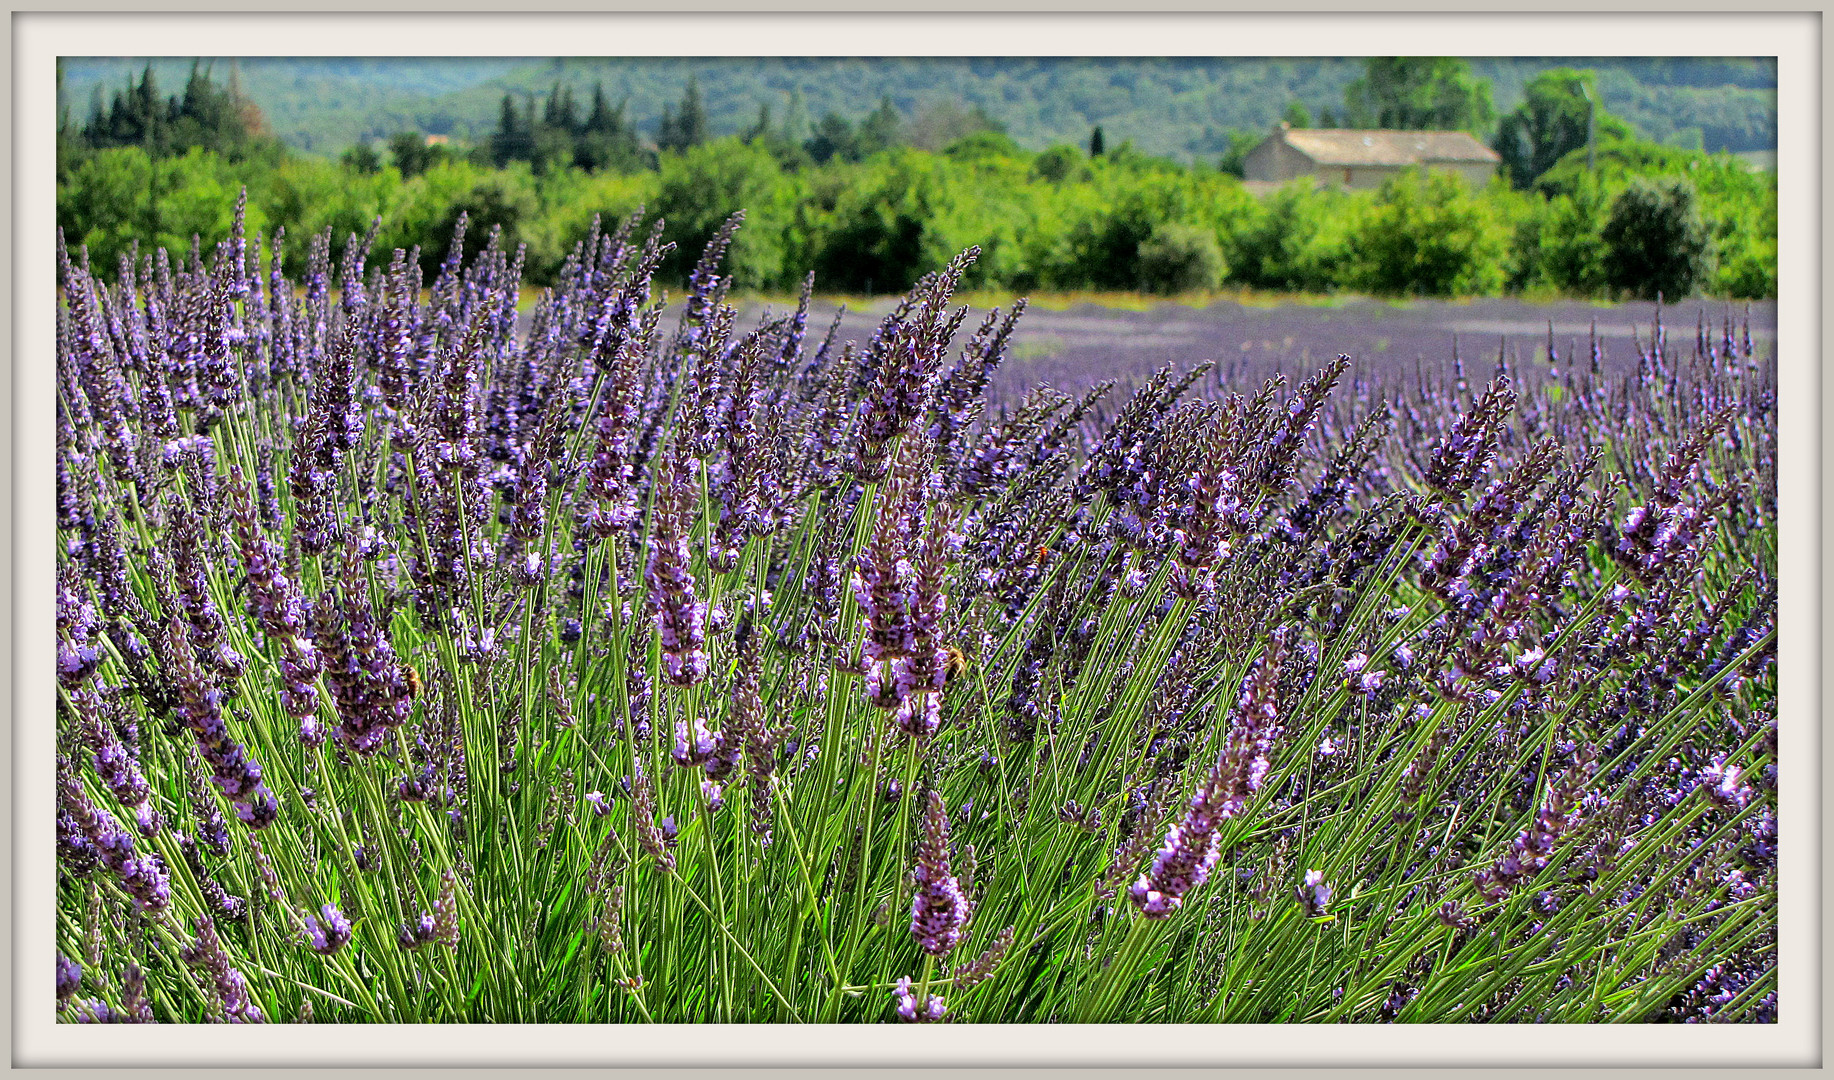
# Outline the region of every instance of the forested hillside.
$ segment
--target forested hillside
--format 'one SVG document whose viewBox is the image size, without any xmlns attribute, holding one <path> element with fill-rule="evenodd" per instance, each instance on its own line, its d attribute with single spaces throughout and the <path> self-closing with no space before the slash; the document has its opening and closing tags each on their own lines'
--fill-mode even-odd
<svg viewBox="0 0 1834 1080">
<path fill-rule="evenodd" d="M 597 83 L 644 137 L 655 138 L 665 109 L 680 100 L 691 78 L 701 89 L 711 135 L 742 134 L 769 108 L 773 123 L 802 137 L 829 112 L 856 122 L 887 97 L 906 124 L 943 146 L 963 115 L 981 109 L 1023 147 L 1036 150 L 1060 143 L 1083 144 L 1098 124 L 1112 142 L 1129 141 L 1144 152 L 1193 162 L 1228 152 L 1232 133 L 1263 131 L 1295 106 L 1322 126 L 1341 120 L 1344 89 L 1362 72 L 1362 60 L 1329 58 L 586 58 L 264 58 L 206 61 L 220 80 L 234 72 L 243 91 L 262 108 L 274 134 L 295 150 L 335 157 L 353 144 L 409 129 L 480 142 L 495 128 L 502 96 L 545 96 L 559 83 L 584 99 Z M 1555 66 L 1595 70 L 1602 105 L 1654 141 L 1709 151 L 1774 150 L 1776 122 L 1774 59 L 1658 58 L 1487 58 L 1470 61 L 1475 76 L 1490 81 L 1499 114 L 1514 108 L 1537 73 Z M 143 68 L 144 58 L 71 58 L 65 62 L 62 103 L 79 122 Z M 182 86 L 191 64 L 189 58 L 155 61 L 153 69 L 163 86 Z"/>
</svg>

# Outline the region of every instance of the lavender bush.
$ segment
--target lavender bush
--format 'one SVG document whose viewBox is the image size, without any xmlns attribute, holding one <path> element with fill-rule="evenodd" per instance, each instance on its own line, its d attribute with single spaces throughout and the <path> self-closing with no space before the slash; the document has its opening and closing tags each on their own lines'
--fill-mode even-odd
<svg viewBox="0 0 1834 1080">
<path fill-rule="evenodd" d="M 491 242 L 423 283 L 418 255 L 312 238 L 304 283 L 282 276 L 283 235 L 124 257 L 110 282 L 77 251 L 62 258 L 58 343 L 58 999 L 69 1022 L 1770 1021 L 1776 1016 L 1775 373 L 1734 324 L 1700 322 L 1690 352 L 1654 329 L 1630 381 L 1602 377 L 1597 345 L 1547 343 L 1552 368 L 1380 378 L 1344 358 L 1296 382 L 1207 367 L 1125 387 L 988 402 L 1020 308 L 970 320 L 950 299 L 975 250 L 922 281 L 864 343 L 809 327 L 808 305 L 741 326 L 719 267 L 739 219 L 715 235 L 673 316 L 651 280 L 668 249 L 639 217 L 588 237 L 519 323 L 520 253 Z"/>
</svg>

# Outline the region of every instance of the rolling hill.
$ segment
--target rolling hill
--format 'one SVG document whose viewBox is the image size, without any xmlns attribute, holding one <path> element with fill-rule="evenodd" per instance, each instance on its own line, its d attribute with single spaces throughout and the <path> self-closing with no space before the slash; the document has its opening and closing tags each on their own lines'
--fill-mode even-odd
<svg viewBox="0 0 1834 1080">
<path fill-rule="evenodd" d="M 1362 71 L 1361 60 L 1336 58 L 576 58 L 257 58 L 203 60 L 220 78 L 230 70 L 282 140 L 305 153 L 325 155 L 405 129 L 476 141 L 493 129 L 503 94 L 544 96 L 558 83 L 587 98 L 597 82 L 651 135 L 665 107 L 679 102 L 691 77 L 697 81 L 715 135 L 748 129 L 767 105 L 775 123 L 799 129 L 832 110 L 856 120 L 888 96 L 908 124 L 949 108 L 981 108 L 1022 145 L 1038 150 L 1055 143 L 1081 144 L 1101 124 L 1111 146 L 1130 139 L 1142 151 L 1188 161 L 1214 158 L 1228 148 L 1230 131 L 1268 129 L 1291 103 L 1303 104 L 1315 117 L 1341 107 L 1344 86 Z M 1776 64 L 1769 58 L 1484 58 L 1471 61 L 1477 76 L 1491 80 L 1499 113 L 1512 109 L 1537 71 L 1558 66 L 1596 69 L 1604 106 L 1655 140 L 1713 151 L 1774 151 L 1776 136 Z M 145 58 L 65 58 L 61 104 L 80 120 L 143 68 Z M 182 87 L 191 59 L 153 60 L 155 75 L 166 92 Z"/>
</svg>

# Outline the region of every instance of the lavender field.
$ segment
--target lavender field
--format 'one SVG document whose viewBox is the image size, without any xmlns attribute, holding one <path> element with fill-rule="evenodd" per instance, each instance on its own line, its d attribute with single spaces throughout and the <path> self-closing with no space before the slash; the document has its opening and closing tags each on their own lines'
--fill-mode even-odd
<svg viewBox="0 0 1834 1080">
<path fill-rule="evenodd" d="M 242 232 L 210 250 L 150 252 L 105 268 L 64 253 L 58 333 L 57 925 L 59 1018 L 69 1022 L 1768 1023 L 1777 1019 L 1776 372 L 1774 307 L 1525 311 L 1492 304 L 1330 309 L 971 311 L 954 298 L 971 249 L 895 304 L 835 323 L 809 300 L 769 315 L 733 306 L 722 268 L 733 218 L 665 308 L 653 278 L 667 251 L 652 221 L 597 225 L 532 311 L 518 314 L 521 256 L 492 242 L 470 266 L 451 256 L 427 282 L 409 253 Z M 306 279 L 286 281 L 278 250 L 308 250 Z"/>
<path fill-rule="evenodd" d="M 1201 305 L 1161 301 L 1145 307 L 1090 301 L 1031 306 L 1012 334 L 1008 357 L 991 380 L 997 396 L 1019 397 L 1039 382 L 1077 394 L 1109 376 L 1137 384 L 1168 362 L 1184 369 L 1209 360 L 1250 377 L 1315 370 L 1342 353 L 1352 356 L 1355 370 L 1401 379 L 1448 370 L 1456 357 L 1475 372 L 1493 371 L 1500 353 L 1513 369 L 1558 375 L 1558 364 L 1547 363 L 1550 330 L 1556 356 L 1589 356 L 1596 336 L 1602 371 L 1613 376 L 1634 374 L 1655 333 L 1692 340 L 1710 326 L 1718 347 L 1730 320 L 1741 336 L 1748 328 L 1754 353 L 1775 352 L 1776 302 L 1691 301 L 1666 308 L 1646 303 L 1531 302 L 1512 298 L 1388 301 L 1356 297 L 1310 303 L 1215 300 Z M 812 302 L 810 320 L 824 327 L 839 313 L 839 336 L 864 340 L 895 302 L 824 302 L 818 297 Z M 768 304 L 739 303 L 741 321 L 767 316 Z"/>
</svg>

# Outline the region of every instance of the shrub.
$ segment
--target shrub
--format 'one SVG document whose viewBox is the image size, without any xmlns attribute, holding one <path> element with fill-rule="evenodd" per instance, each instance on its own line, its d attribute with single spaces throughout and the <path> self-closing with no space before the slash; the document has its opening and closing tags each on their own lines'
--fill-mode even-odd
<svg viewBox="0 0 1834 1080">
<path fill-rule="evenodd" d="M 683 281 L 709 239 L 729 215 L 743 207 L 748 213 L 748 227 L 736 237 L 730 256 L 730 273 L 739 289 L 756 289 L 785 285 L 802 276 L 792 266 L 783 230 L 798 191 L 785 178 L 776 159 L 767 147 L 728 137 L 662 155 L 656 208 L 669 224 L 667 238 L 678 245 L 661 271 L 666 279 Z"/>
<path fill-rule="evenodd" d="M 146 255 L 158 246 L 184 253 L 195 234 L 209 244 L 228 236 L 232 210 L 239 186 L 233 166 L 213 151 L 193 148 L 177 156 L 153 157 L 137 146 L 103 149 L 75 167 L 71 183 L 58 191 L 57 221 L 73 251 L 85 246 L 96 272 L 113 276 L 120 256 L 134 249 L 136 239 Z M 247 218 L 251 228 L 265 228 L 269 222 L 262 189 L 252 191 Z"/>
<path fill-rule="evenodd" d="M 1592 296 L 1605 291 L 1604 265 L 1605 247 L 1601 235 L 1611 201 L 1597 184 L 1587 184 L 1570 194 L 1560 194 L 1542 203 L 1535 199 L 1532 210 L 1517 223 L 1510 289 L 1516 291 L 1534 288 L 1552 289 L 1569 295 Z"/>
<path fill-rule="evenodd" d="M 1169 223 L 1155 226 L 1150 237 L 1138 246 L 1138 264 L 1141 288 L 1145 291 L 1163 295 L 1211 290 L 1219 285 L 1226 270 L 1224 258 L 1215 234 L 1210 230 L 1190 225 Z"/>
<path fill-rule="evenodd" d="M 1336 187 L 1313 188 L 1309 180 L 1299 180 L 1266 197 L 1252 212 L 1238 216 L 1228 255 L 1231 277 L 1252 288 L 1283 291 L 1328 292 L 1343 281 L 1347 272 L 1347 243 L 1354 197 Z"/>
<path fill-rule="evenodd" d="M 866 175 L 839 189 L 835 207 L 817 238 L 813 266 L 818 278 L 832 288 L 862 292 L 886 293 L 906 289 L 923 274 L 940 267 L 949 254 L 935 231 L 937 223 L 954 214 L 957 195 L 953 164 L 940 156 L 900 149 L 873 160 Z"/>
<path fill-rule="evenodd" d="M 1503 285 L 1502 261 L 1506 246 L 1505 233 L 1492 208 L 1473 193 L 1462 179 L 1443 173 L 1411 170 L 1384 183 L 1349 238 L 1350 277 L 1357 286 L 1379 294 L 1446 296 L 1491 294 Z"/>
<path fill-rule="evenodd" d="M 1693 184 L 1675 177 L 1653 180 L 1635 179 L 1613 204 L 1601 236 L 1604 246 L 1603 273 L 1606 286 L 1642 299 L 1664 298 L 1679 299 L 1708 284 L 1714 261 L 1710 237 L 1698 209 Z"/>
<path fill-rule="evenodd" d="M 1061 183 L 1072 178 L 1085 179 L 1090 175 L 1083 152 L 1074 146 L 1058 145 L 1039 153 L 1033 161 L 1032 174 L 1038 178 L 1051 183 Z"/>
</svg>

